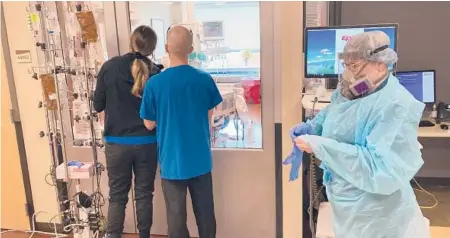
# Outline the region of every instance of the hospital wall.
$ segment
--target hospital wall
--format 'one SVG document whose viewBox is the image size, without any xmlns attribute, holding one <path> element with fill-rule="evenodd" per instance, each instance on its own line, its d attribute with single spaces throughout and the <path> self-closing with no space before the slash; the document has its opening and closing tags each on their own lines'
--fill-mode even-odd
<svg viewBox="0 0 450 238">
<path fill-rule="evenodd" d="M 2 228 L 6 227 L 14 229 L 29 229 L 28 221 L 25 209 L 15 209 L 18 207 L 22 208 L 26 201 L 26 196 L 24 188 L 24 183 L 22 177 L 22 171 L 19 151 L 14 148 L 18 148 L 18 140 L 10 139 L 15 137 L 18 130 L 10 116 L 10 110 L 15 107 L 10 97 L 9 82 L 10 79 L 5 69 L 7 66 L 3 46 L 1 48 L 1 94 L 1 137 L 0 141 L 1 145 L 1 181 L 9 181 L 1 184 L 1 201 L 3 205 L 1 208 L 1 215 L 0 224 Z"/>
<path fill-rule="evenodd" d="M 195 19 L 202 22 L 222 20 L 224 24 L 224 30 L 225 40 L 225 45 L 233 49 L 259 49 L 260 45 L 259 18 L 259 5 L 252 3 L 238 5 L 240 7 L 225 5 L 205 5 L 195 7 L 194 12 Z M 171 25 L 182 21 L 176 17 L 180 16 L 180 4 L 163 2 L 139 2 L 139 4 L 130 3 L 131 26 L 137 26 L 143 24 L 150 24 L 151 19 L 159 19 L 163 20 L 165 29 Z"/>
<path fill-rule="evenodd" d="M 300 122 L 302 118 L 301 103 L 301 89 L 303 86 L 304 67 L 298 67 L 304 64 L 303 57 L 296 52 L 302 52 L 303 46 L 303 31 L 301 29 L 303 25 L 299 16 L 303 15 L 303 2 L 283 2 L 283 4 L 276 5 L 275 14 L 275 25 L 280 27 L 275 29 L 274 36 L 274 61 L 278 63 L 281 67 L 276 67 L 275 75 L 281 75 L 279 83 L 274 83 L 275 113 L 275 144 L 277 149 L 277 143 L 282 143 L 281 150 L 282 157 L 275 160 L 286 158 L 292 151 L 292 143 L 289 137 L 289 129 Z M 289 181 L 290 166 L 282 166 L 282 179 L 281 183 L 282 199 L 281 203 L 282 207 L 282 238 L 297 238 L 302 237 L 303 232 L 302 221 L 302 211 L 303 207 L 302 198 L 302 177 L 300 172 L 299 179 L 295 181 Z M 295 18 L 299 19 L 298 24 L 290 24 Z M 277 131 L 281 125 L 281 138 L 278 137 Z M 276 195 L 281 196 L 278 192 Z M 276 187 L 279 189 L 280 185 Z"/>
<path fill-rule="evenodd" d="M 348 1 L 342 2 L 341 21 L 341 25 L 371 24 L 384 23 L 399 23 L 398 50 L 399 58 L 398 71 L 435 69 L 437 74 L 436 83 L 436 91 L 437 101 L 442 101 L 450 103 L 450 66 L 449 62 L 450 48 L 449 44 L 450 40 L 450 29 L 448 25 L 450 21 L 450 2 L 434 2 L 430 1 L 414 2 L 390 2 L 378 1 L 374 2 Z M 419 138 L 424 148 L 423 153 L 425 162 L 424 166 L 417 176 L 421 177 L 441 177 L 450 178 L 450 139 L 438 138 Z"/>
<path fill-rule="evenodd" d="M 18 99 L 18 107 L 22 124 L 23 136 L 28 167 L 23 169 L 28 169 L 31 186 L 33 203 L 36 210 L 42 210 L 47 212 L 39 214 L 36 218 L 36 222 L 47 222 L 58 213 L 58 205 L 56 197 L 57 193 L 55 187 L 49 186 L 44 179 L 48 173 L 51 165 L 49 143 L 46 137 L 40 138 L 39 131 L 46 131 L 45 111 L 41 108 L 38 108 L 38 103 L 42 96 L 41 90 L 35 90 L 41 88 L 40 81 L 32 79 L 31 67 L 38 65 L 37 60 L 36 48 L 32 33 L 27 27 L 26 22 L 28 2 L 3 2 L 4 16 L 11 58 L 12 69 L 5 70 L 12 70 Z M 32 63 L 18 63 L 15 59 L 15 50 L 30 50 Z M 11 159 L 13 157 L 6 157 L 1 160 Z M 6 207 L 9 204 L 1 204 Z M 2 187 L 4 182 L 2 179 Z M 4 36 L 2 32 L 2 39 Z"/>
</svg>

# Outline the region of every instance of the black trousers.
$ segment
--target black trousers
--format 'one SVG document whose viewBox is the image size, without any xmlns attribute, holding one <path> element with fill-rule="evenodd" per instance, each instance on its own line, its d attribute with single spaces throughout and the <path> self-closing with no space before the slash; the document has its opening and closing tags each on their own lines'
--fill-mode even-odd
<svg viewBox="0 0 450 238">
<path fill-rule="evenodd" d="M 134 173 L 136 211 L 137 221 L 137 226 L 140 238 L 149 238 L 153 219 L 153 201 L 154 183 L 157 167 L 157 144 L 132 145 L 112 144 L 107 143 L 105 148 L 108 178 L 109 176 L 109 203 L 107 219 L 108 219 L 107 231 L 111 238 L 120 238 L 124 227 L 125 211 L 128 200 L 128 196 L 132 181 L 133 173 Z"/>
<path fill-rule="evenodd" d="M 162 179 L 162 187 L 165 199 L 168 227 L 168 238 L 190 238 L 189 233 L 186 222 L 187 222 L 186 199 L 188 188 L 190 193 L 199 234 L 199 238 L 215 238 L 216 234 L 216 224 L 214 208 L 213 190 L 211 173 L 209 173 L 191 179 L 183 180 L 172 180 Z"/>
</svg>

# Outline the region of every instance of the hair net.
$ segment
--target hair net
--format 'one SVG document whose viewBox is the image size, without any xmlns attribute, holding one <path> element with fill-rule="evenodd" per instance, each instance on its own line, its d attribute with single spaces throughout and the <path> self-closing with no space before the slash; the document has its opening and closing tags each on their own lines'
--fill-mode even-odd
<svg viewBox="0 0 450 238">
<path fill-rule="evenodd" d="M 344 52 L 338 55 L 340 59 L 349 60 L 359 60 L 361 59 L 371 61 L 379 62 L 384 64 L 389 65 L 396 63 L 398 59 L 397 53 L 393 49 L 389 48 L 390 42 L 389 36 L 385 33 L 381 31 L 372 31 L 358 34 L 352 37 L 347 43 L 344 48 Z"/>
</svg>

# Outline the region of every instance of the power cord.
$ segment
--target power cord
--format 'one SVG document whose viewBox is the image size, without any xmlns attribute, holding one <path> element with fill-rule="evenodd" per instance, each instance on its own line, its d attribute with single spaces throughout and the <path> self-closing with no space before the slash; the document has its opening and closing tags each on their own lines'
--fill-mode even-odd
<svg viewBox="0 0 450 238">
<path fill-rule="evenodd" d="M 419 188 L 420 189 L 413 189 L 416 191 L 422 192 L 428 195 L 433 198 L 433 199 L 435 203 L 431 206 L 420 206 L 420 208 L 425 209 L 432 209 L 438 206 L 439 202 L 434 195 L 430 192 L 426 190 L 417 182 L 415 178 L 413 178 L 413 180 L 415 183 Z"/>
<path fill-rule="evenodd" d="M 84 227 L 89 227 L 92 225 L 91 229 L 98 229 L 92 232 L 98 232 L 97 235 L 102 231 L 106 229 L 107 222 L 106 218 L 103 214 L 102 208 L 105 204 L 105 199 L 100 189 L 101 181 L 101 175 L 105 168 L 101 163 L 98 163 L 95 168 L 97 172 L 95 177 L 96 183 L 96 189 L 90 196 L 84 194 L 83 205 L 78 202 L 77 196 L 80 196 L 80 193 L 76 193 L 71 197 L 63 196 L 67 200 L 61 201 L 61 204 L 69 203 L 70 204 L 67 209 L 61 213 L 54 216 L 50 219 L 49 226 L 52 229 L 56 229 L 54 220 L 59 216 L 61 216 L 67 224 L 64 228 L 64 232 L 69 232 L 80 233 Z M 51 186 L 56 186 L 57 182 L 56 175 L 56 170 L 54 166 L 50 166 L 50 172 L 44 177 L 47 184 Z M 77 211 L 85 212 L 89 217 L 89 212 L 82 208 L 86 206 L 90 207 L 95 218 L 83 220 L 80 220 Z M 72 184 L 72 179 L 68 183 L 68 190 Z M 88 199 L 90 203 L 87 203 Z"/>
<path fill-rule="evenodd" d="M 323 185 L 318 191 L 317 186 L 317 182 L 315 166 L 316 166 L 316 161 L 314 155 L 311 155 L 310 159 L 309 172 L 309 205 L 308 209 L 309 219 L 309 223 L 312 236 L 315 237 L 316 235 L 316 225 L 314 221 L 314 214 L 313 210 L 317 201 L 317 200 L 320 196 L 319 195 L 323 188 Z M 318 97 L 315 97 L 313 103 L 311 115 L 310 119 L 314 118 L 315 114 L 315 106 L 318 101 Z"/>
<path fill-rule="evenodd" d="M 310 119 L 313 119 L 315 116 L 315 107 L 318 102 L 318 97 L 316 96 L 315 95 L 313 103 L 312 110 L 310 117 Z"/>
<path fill-rule="evenodd" d="M 56 166 L 52 165 L 51 164 L 48 175 L 47 173 L 45 177 L 45 182 L 50 186 L 55 187 L 57 194 L 58 202 L 60 206 L 60 209 L 66 209 L 68 208 L 64 205 L 68 202 L 70 202 L 68 194 L 66 194 L 58 188 L 58 183 L 56 175 Z M 48 225 L 51 229 L 55 229 L 52 226 L 52 222 L 56 217 L 61 216 L 63 224 L 67 224 L 70 220 L 74 216 L 71 210 L 66 210 L 66 211 L 53 217 L 52 218 L 48 224 Z M 69 192 L 72 185 L 72 180 L 71 180 L 66 183 L 66 188 Z"/>
<path fill-rule="evenodd" d="M 10 230 L 2 231 L 0 234 L 2 234 L 10 232 L 20 232 L 31 233 L 29 237 L 27 238 L 32 238 L 35 234 L 52 235 L 54 235 L 54 238 L 64 238 L 69 236 L 65 234 L 59 234 L 57 231 L 56 227 L 56 223 L 57 222 L 53 221 L 54 229 L 54 233 L 50 232 L 47 232 L 37 231 L 35 225 L 36 221 L 35 219 L 38 214 L 43 213 L 48 213 L 47 211 L 43 210 L 37 210 L 32 216 L 32 230 L 27 231 L 25 230 Z"/>
<path fill-rule="evenodd" d="M 69 232 L 68 233 L 73 231 L 75 227 L 77 231 L 80 228 L 89 227 L 89 225 L 85 224 L 77 223 L 75 224 L 70 224 L 64 227 L 63 229 L 65 232 Z"/>
</svg>

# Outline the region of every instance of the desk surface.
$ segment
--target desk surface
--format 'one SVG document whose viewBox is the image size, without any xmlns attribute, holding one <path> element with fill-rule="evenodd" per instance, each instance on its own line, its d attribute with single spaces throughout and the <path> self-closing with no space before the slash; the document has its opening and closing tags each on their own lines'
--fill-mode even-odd
<svg viewBox="0 0 450 238">
<path fill-rule="evenodd" d="M 426 137 L 441 138 L 446 137 L 450 138 L 450 130 L 442 130 L 440 127 L 440 125 L 436 125 L 432 127 L 419 127 L 418 132 L 418 137 Z"/>
</svg>

